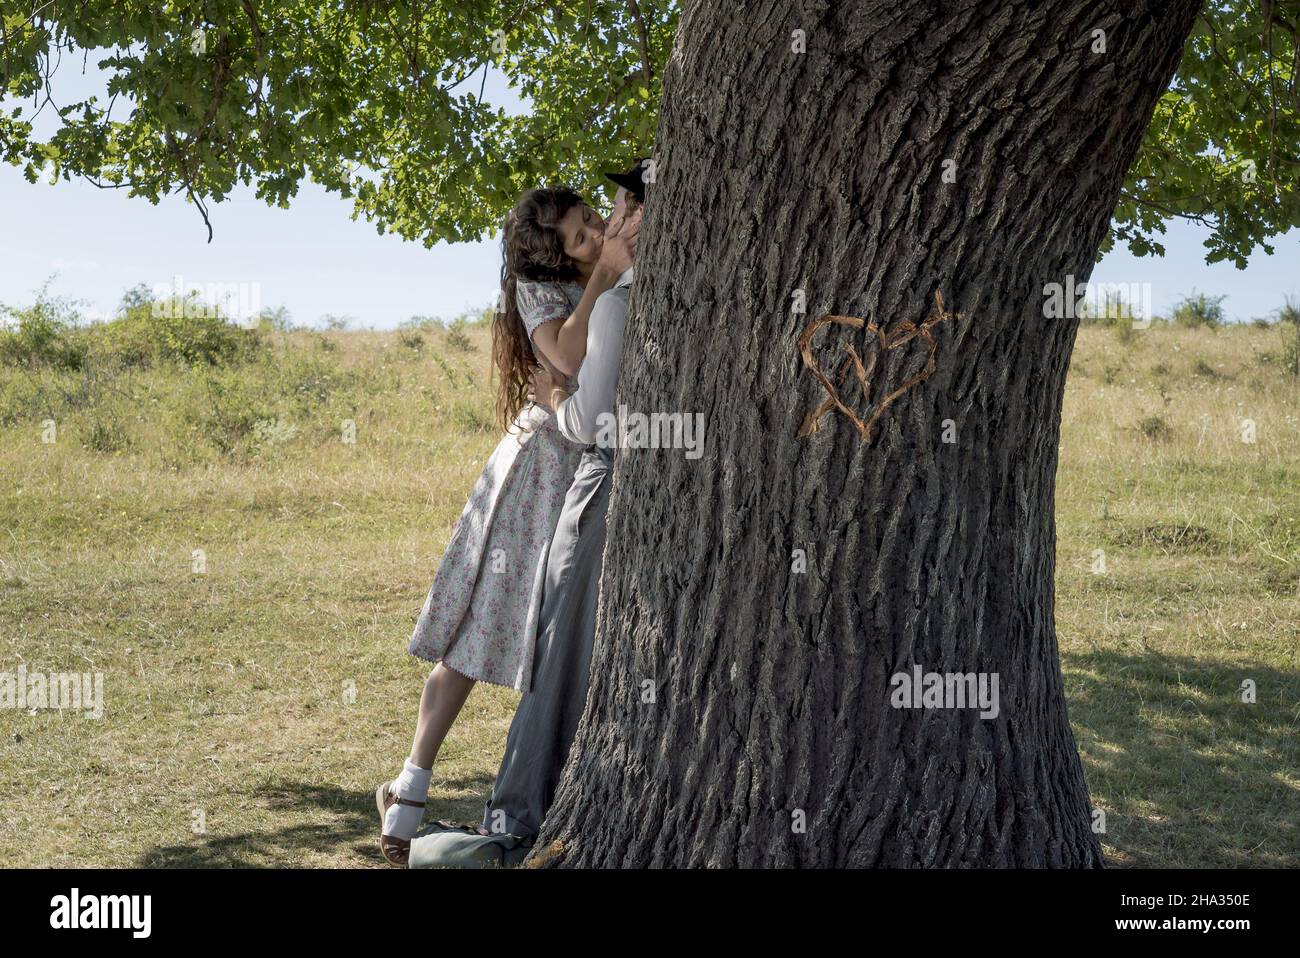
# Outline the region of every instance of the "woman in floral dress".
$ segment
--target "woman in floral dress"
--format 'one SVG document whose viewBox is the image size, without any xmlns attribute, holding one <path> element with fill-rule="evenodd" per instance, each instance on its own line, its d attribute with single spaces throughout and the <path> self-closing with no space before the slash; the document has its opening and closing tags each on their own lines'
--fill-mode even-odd
<svg viewBox="0 0 1300 958">
<path fill-rule="evenodd" d="M 583 448 L 561 437 L 552 411 L 529 400 L 530 376 L 538 364 L 572 378 L 585 353 L 588 316 L 596 300 L 630 264 L 636 228 L 607 223 L 571 189 L 533 189 L 523 194 L 504 224 L 501 300 L 493 322 L 493 357 L 499 379 L 496 412 L 506 434 L 486 464 L 455 527 L 415 627 L 408 651 L 435 664 L 425 683 L 411 752 L 397 778 L 378 787 L 375 798 L 383 823 L 379 846 L 388 862 L 405 867 L 411 840 L 420 824 L 436 753 L 477 680 L 528 691 L 547 546 Z"/>
</svg>

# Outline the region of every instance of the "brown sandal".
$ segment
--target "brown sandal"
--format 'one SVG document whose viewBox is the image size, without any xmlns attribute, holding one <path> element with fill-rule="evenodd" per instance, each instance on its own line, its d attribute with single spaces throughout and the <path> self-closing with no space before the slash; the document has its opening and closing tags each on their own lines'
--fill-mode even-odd
<svg viewBox="0 0 1300 958">
<path fill-rule="evenodd" d="M 411 840 L 380 834 L 379 843 L 382 855 L 389 863 L 399 867 L 408 867 Z M 376 803 L 381 821 L 381 832 L 386 813 L 393 804 L 399 804 L 421 808 L 425 808 L 426 802 L 417 802 L 399 797 L 390 790 L 393 782 L 389 781 L 380 785 L 376 791 Z"/>
</svg>

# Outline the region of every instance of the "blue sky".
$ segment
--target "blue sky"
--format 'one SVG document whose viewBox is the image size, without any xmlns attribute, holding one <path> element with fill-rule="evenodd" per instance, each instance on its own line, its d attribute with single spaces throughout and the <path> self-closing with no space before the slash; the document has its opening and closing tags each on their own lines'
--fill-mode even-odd
<svg viewBox="0 0 1300 958">
<path fill-rule="evenodd" d="M 156 206 L 118 190 L 102 190 L 82 181 L 28 184 L 16 167 L 0 165 L 0 304 L 25 305 L 52 275 L 51 293 L 82 301 L 85 316 L 111 315 L 125 290 L 141 282 L 151 287 L 182 285 L 239 287 L 243 303 L 254 308 L 285 306 L 297 325 L 319 325 L 324 314 L 353 317 L 353 327 L 391 328 L 414 315 L 452 316 L 494 302 L 499 282 L 500 256 L 496 240 L 425 247 L 392 235 L 381 235 L 365 220 L 351 220 L 351 203 L 306 182 L 288 210 L 270 208 L 243 189 L 223 203 L 209 205 L 216 237 L 210 245 L 198 212 L 181 197 L 171 196 Z M 1245 272 L 1227 264 L 1204 263 L 1206 229 L 1177 220 L 1168 224 L 1165 258 L 1134 258 L 1124 249 L 1113 250 L 1094 271 L 1094 282 L 1150 283 L 1151 305 L 1160 313 L 1191 291 L 1228 295 L 1223 307 L 1230 318 L 1244 320 L 1276 310 L 1285 295 L 1299 293 L 1300 230 L 1275 239 L 1276 255 L 1255 251 Z M 61 105 L 103 90 L 103 78 L 92 64 L 85 75 L 66 67 L 54 78 L 55 101 Z M 524 107 L 499 73 L 488 77 L 486 98 L 512 111 Z"/>
</svg>

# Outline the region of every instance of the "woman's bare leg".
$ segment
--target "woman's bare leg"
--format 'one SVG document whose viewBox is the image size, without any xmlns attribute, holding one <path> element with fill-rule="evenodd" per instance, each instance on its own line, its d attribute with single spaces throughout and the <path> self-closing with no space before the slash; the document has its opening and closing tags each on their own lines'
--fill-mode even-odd
<svg viewBox="0 0 1300 958">
<path fill-rule="evenodd" d="M 386 859 L 395 864 L 406 864 L 410 840 L 415 834 L 422 819 L 431 779 L 431 770 L 443 740 L 467 699 L 476 681 L 446 667 L 440 661 L 426 679 L 420 702 L 419 717 L 410 755 L 401 772 L 384 790 L 382 803 L 389 805 L 383 814 L 384 822 L 381 841 Z M 393 797 L 404 801 L 390 801 Z"/>
<path fill-rule="evenodd" d="M 420 701 L 419 716 L 409 758 L 411 763 L 423 769 L 431 769 L 444 738 L 457 717 L 476 681 L 459 673 L 438 662 L 426 680 Z"/>
</svg>

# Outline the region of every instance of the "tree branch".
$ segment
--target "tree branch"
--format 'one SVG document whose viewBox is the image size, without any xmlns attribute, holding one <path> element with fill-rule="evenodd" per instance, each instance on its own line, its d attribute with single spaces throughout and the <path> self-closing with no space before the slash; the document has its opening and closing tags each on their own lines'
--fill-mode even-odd
<svg viewBox="0 0 1300 958">
<path fill-rule="evenodd" d="M 653 72 L 649 57 L 649 43 L 647 27 L 636 0 L 628 0 L 629 10 L 638 25 L 638 40 L 642 63 L 642 71 L 646 86 L 648 89 L 653 80 Z"/>
</svg>

